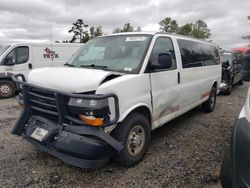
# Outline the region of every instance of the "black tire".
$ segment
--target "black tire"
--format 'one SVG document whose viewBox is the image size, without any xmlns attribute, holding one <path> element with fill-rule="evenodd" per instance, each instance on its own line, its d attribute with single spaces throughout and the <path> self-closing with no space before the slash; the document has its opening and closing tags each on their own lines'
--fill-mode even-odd
<svg viewBox="0 0 250 188">
<path fill-rule="evenodd" d="M 229 87 L 225 92 L 226 95 L 230 95 L 232 91 L 232 85 L 233 87 L 232 82 L 233 84 L 232 80 L 228 83 L 229 85 Z"/>
<path fill-rule="evenodd" d="M 210 92 L 209 99 L 202 104 L 202 107 L 205 112 L 212 112 L 214 110 L 216 102 L 216 98 L 217 94 L 216 87 L 212 87 L 211 91 Z"/>
<path fill-rule="evenodd" d="M 238 85 L 243 85 L 243 80 L 240 80 L 238 83 Z"/>
<path fill-rule="evenodd" d="M 111 135 L 117 140 L 123 143 L 124 147 L 123 150 L 114 157 L 114 160 L 120 164 L 124 166 L 130 167 L 135 165 L 141 161 L 146 153 L 150 142 L 150 133 L 151 135 L 150 125 L 147 118 L 143 115 L 139 113 L 132 113 L 120 124 L 112 131 Z M 136 132 L 138 129 L 138 135 Z M 142 136 L 144 133 L 144 137 Z"/>
<path fill-rule="evenodd" d="M 7 98 L 12 97 L 15 93 L 16 90 L 15 85 L 12 81 L 8 80 L 0 80 L 0 98 Z"/>
<path fill-rule="evenodd" d="M 221 184 L 223 188 L 233 188 L 232 181 L 232 163 L 230 155 L 230 151 L 229 148 L 228 148 L 225 153 L 223 161 L 221 167 L 221 172 L 220 176 L 221 180 Z"/>
</svg>

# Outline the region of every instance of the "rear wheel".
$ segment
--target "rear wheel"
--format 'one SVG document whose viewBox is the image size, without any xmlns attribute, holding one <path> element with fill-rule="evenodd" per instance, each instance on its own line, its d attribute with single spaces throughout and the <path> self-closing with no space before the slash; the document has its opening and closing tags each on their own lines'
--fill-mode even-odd
<svg viewBox="0 0 250 188">
<path fill-rule="evenodd" d="M 225 92 L 226 95 L 230 95 L 232 91 L 232 82 L 233 84 L 232 79 L 230 82 L 229 80 L 228 87 L 228 88 Z"/>
<path fill-rule="evenodd" d="M 8 98 L 13 96 L 16 90 L 15 88 L 15 84 L 11 81 L 7 80 L 0 80 L 0 98 Z"/>
<path fill-rule="evenodd" d="M 205 112 L 212 112 L 214 109 L 216 102 L 216 95 L 217 97 L 216 87 L 212 87 L 212 88 L 210 92 L 209 99 L 202 104 L 202 107 Z"/>
<path fill-rule="evenodd" d="M 118 154 L 116 155 L 114 159 L 120 164 L 124 166 L 129 166 L 127 167 L 133 166 L 141 161 L 146 153 L 147 150 L 150 142 L 150 134 L 151 132 L 149 123 L 147 118 L 143 115 L 139 113 L 132 113 L 120 124 L 119 124 L 111 134 L 115 139 L 123 143 L 124 147 L 122 151 Z"/>
</svg>

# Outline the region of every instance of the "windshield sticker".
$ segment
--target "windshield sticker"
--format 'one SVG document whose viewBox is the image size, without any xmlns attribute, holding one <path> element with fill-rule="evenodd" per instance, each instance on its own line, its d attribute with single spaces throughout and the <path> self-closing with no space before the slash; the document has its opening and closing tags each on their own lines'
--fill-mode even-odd
<svg viewBox="0 0 250 188">
<path fill-rule="evenodd" d="M 131 73 L 132 69 L 131 67 L 126 67 L 125 66 L 124 71 L 130 71 Z"/>
<path fill-rule="evenodd" d="M 146 41 L 147 37 L 141 36 L 137 37 L 126 37 L 125 41 L 127 42 L 136 41 Z"/>
</svg>

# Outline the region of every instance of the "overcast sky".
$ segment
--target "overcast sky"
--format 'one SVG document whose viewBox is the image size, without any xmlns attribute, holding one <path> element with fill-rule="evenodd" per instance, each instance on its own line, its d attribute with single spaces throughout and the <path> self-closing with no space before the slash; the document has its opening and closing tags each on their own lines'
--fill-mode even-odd
<svg viewBox="0 0 250 188">
<path fill-rule="evenodd" d="M 104 32 L 108 34 L 112 32 L 114 28 L 121 27 L 127 22 L 131 22 L 133 26 L 141 26 L 142 30 L 147 31 L 159 31 L 158 23 L 165 17 L 170 17 L 176 19 L 180 25 L 190 22 L 194 22 L 199 19 L 205 20 L 212 33 L 211 40 L 226 49 L 247 45 L 247 41 L 242 40 L 240 36 L 250 34 L 250 23 L 247 19 L 247 16 L 250 15 L 250 0 L 122 0 L 124 1 L 116 0 L 0 0 L 0 40 L 37 40 L 48 41 L 50 38 L 50 24 L 52 27 L 52 41 L 69 39 L 73 36 L 67 32 L 73 23 L 79 18 L 83 19 L 85 23 L 95 26 L 99 25 L 103 26 Z"/>
</svg>

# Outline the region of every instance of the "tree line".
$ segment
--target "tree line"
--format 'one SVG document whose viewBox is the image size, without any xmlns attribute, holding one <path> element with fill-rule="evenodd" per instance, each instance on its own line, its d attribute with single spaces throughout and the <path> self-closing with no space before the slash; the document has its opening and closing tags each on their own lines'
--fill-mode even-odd
<svg viewBox="0 0 250 188">
<path fill-rule="evenodd" d="M 169 17 L 167 17 L 165 18 L 159 22 L 160 28 L 161 31 L 171 33 L 181 34 L 187 36 L 189 36 L 201 39 L 207 39 L 211 36 L 211 32 L 204 20 L 198 20 L 194 23 L 187 23 L 183 25 L 179 26 L 178 22 L 176 20 Z M 98 36 L 102 36 L 104 34 L 102 26 L 98 25 L 99 26 L 90 26 L 87 24 L 81 19 L 77 19 L 77 21 L 72 24 L 71 28 L 68 32 L 73 34 L 72 38 L 69 40 L 62 41 L 62 42 L 67 43 L 71 43 L 76 42 L 85 43 L 89 40 L 93 38 Z M 129 32 L 138 32 L 142 31 L 140 26 L 135 27 L 130 23 L 125 23 L 123 27 L 121 28 L 115 28 L 112 33 Z"/>
</svg>

